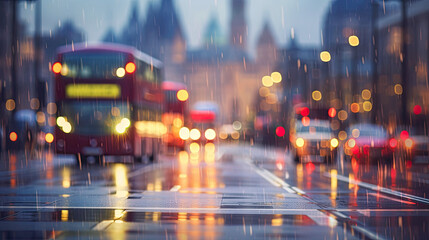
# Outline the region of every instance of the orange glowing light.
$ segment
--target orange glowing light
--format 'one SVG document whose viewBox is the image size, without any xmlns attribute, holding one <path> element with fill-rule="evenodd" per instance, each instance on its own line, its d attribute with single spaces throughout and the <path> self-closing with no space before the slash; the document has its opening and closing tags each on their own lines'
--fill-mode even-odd
<svg viewBox="0 0 429 240">
<path fill-rule="evenodd" d="M 336 115 L 336 109 L 334 108 L 330 108 L 328 111 L 328 113 L 329 117 L 334 118 Z"/>
<path fill-rule="evenodd" d="M 45 136 L 45 141 L 48 143 L 52 143 L 54 139 L 54 137 L 52 133 L 47 133 Z"/>
<path fill-rule="evenodd" d="M 309 126 L 310 122 L 310 118 L 308 117 L 303 117 L 302 120 L 302 124 L 305 126 Z"/>
<path fill-rule="evenodd" d="M 136 65 L 132 62 L 130 62 L 126 64 L 125 68 L 126 72 L 130 74 L 135 72 L 136 68 Z"/>
<path fill-rule="evenodd" d="M 54 63 L 52 67 L 52 71 L 57 74 L 59 74 L 61 71 L 62 67 L 61 63 L 57 62 L 55 63 Z"/>
<path fill-rule="evenodd" d="M 177 95 L 177 99 L 180 101 L 184 102 L 185 101 L 189 98 L 189 95 L 187 91 L 183 89 L 182 89 L 178 91 L 176 95 Z"/>
<path fill-rule="evenodd" d="M 18 137 L 16 132 L 11 132 L 9 136 L 9 139 L 13 142 L 17 141 L 17 139 Z"/>
<path fill-rule="evenodd" d="M 350 110 L 354 113 L 355 113 L 359 112 L 360 108 L 358 103 L 352 103 L 350 107 Z"/>
</svg>

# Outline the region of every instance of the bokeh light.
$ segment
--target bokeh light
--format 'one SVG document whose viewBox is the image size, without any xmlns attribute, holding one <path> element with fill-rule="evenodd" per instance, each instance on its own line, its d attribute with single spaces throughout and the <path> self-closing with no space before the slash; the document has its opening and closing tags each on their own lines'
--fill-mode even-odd
<svg viewBox="0 0 429 240">
<path fill-rule="evenodd" d="M 329 62 L 331 60 L 331 56 L 329 52 L 327 51 L 322 51 L 320 54 L 320 59 L 324 62 Z"/>
</svg>

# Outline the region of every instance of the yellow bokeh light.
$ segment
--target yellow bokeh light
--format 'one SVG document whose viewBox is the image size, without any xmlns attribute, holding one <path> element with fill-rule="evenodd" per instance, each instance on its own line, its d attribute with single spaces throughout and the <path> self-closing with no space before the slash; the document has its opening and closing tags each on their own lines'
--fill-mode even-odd
<svg viewBox="0 0 429 240">
<path fill-rule="evenodd" d="M 189 135 L 192 140 L 198 140 L 201 136 L 201 134 L 199 130 L 197 129 L 193 129 L 191 130 Z"/>
<path fill-rule="evenodd" d="M 8 99 L 6 102 L 6 109 L 9 111 L 13 111 L 15 108 L 15 101 L 12 99 Z"/>
<path fill-rule="evenodd" d="M 347 119 L 348 117 L 348 113 L 344 110 L 340 110 L 342 111 L 339 111 L 337 115 L 339 120 L 343 121 Z"/>
<path fill-rule="evenodd" d="M 178 91 L 177 94 L 177 98 L 178 100 L 183 102 L 187 100 L 189 97 L 189 95 L 187 91 L 183 89 L 182 89 Z"/>
<path fill-rule="evenodd" d="M 117 69 L 116 72 L 116 76 L 120 78 L 124 77 L 126 72 L 125 73 L 125 69 L 121 67 Z"/>
<path fill-rule="evenodd" d="M 200 147 L 198 143 L 193 142 L 193 143 L 190 144 L 189 148 L 192 154 L 193 153 L 198 153 L 200 149 Z"/>
<path fill-rule="evenodd" d="M 228 135 L 226 132 L 220 132 L 219 134 L 219 138 L 223 139 L 227 139 Z"/>
<path fill-rule="evenodd" d="M 183 122 L 182 119 L 178 118 L 174 118 L 173 123 L 174 127 L 179 128 L 183 126 Z"/>
<path fill-rule="evenodd" d="M 69 69 L 67 65 L 65 63 L 64 66 L 63 65 L 60 71 L 60 72 L 62 76 L 67 76 L 69 72 Z"/>
<path fill-rule="evenodd" d="M 338 134 L 338 138 L 341 140 L 345 140 L 347 138 L 347 134 L 346 131 L 340 131 Z"/>
<path fill-rule="evenodd" d="M 72 129 L 72 127 L 70 123 L 69 122 L 65 122 L 62 127 L 62 130 L 66 133 L 70 133 Z"/>
<path fill-rule="evenodd" d="M 351 36 L 349 36 L 348 41 L 350 45 L 351 46 L 355 47 L 359 45 L 359 38 L 357 36 L 353 35 Z"/>
<path fill-rule="evenodd" d="M 179 131 L 179 136 L 182 140 L 186 140 L 189 139 L 190 134 L 190 130 L 186 127 L 182 127 Z"/>
<path fill-rule="evenodd" d="M 216 134 L 215 130 L 211 129 L 207 129 L 205 132 L 205 134 L 204 134 L 206 139 L 208 140 L 212 140 L 215 139 L 216 135 Z"/>
<path fill-rule="evenodd" d="M 357 142 L 353 139 L 350 139 L 347 144 L 349 148 L 350 147 L 351 148 L 355 147 L 356 143 Z"/>
<path fill-rule="evenodd" d="M 312 92 L 312 96 L 313 100 L 318 101 L 320 101 L 322 98 L 322 93 L 320 91 L 316 90 Z"/>
<path fill-rule="evenodd" d="M 267 94 L 270 94 L 270 90 L 266 87 L 261 87 L 259 90 L 259 94 L 261 97 L 265 97 L 269 95 Z"/>
<path fill-rule="evenodd" d="M 45 136 L 45 141 L 48 143 L 52 143 L 54 139 L 54 137 L 52 133 L 47 133 Z"/>
<path fill-rule="evenodd" d="M 296 146 L 299 147 L 303 147 L 304 145 L 304 139 L 302 138 L 297 138 L 295 144 L 296 142 Z"/>
<path fill-rule="evenodd" d="M 362 94 L 361 94 L 363 99 L 365 100 L 369 100 L 371 97 L 371 91 L 367 89 L 363 89 L 365 90 L 362 90 Z"/>
<path fill-rule="evenodd" d="M 358 129 L 353 129 L 352 131 L 352 135 L 354 138 L 358 138 L 360 135 L 360 130 Z"/>
<path fill-rule="evenodd" d="M 320 54 L 320 59 L 324 62 L 329 62 L 331 60 L 331 56 L 329 52 L 327 51 L 322 51 Z"/>
<path fill-rule="evenodd" d="M 39 125 L 41 125 L 45 123 L 45 121 L 46 121 L 44 112 L 40 111 L 38 113 L 37 111 L 36 118 L 36 119 Z"/>
<path fill-rule="evenodd" d="M 240 136 L 239 132 L 235 131 L 231 133 L 231 137 L 235 140 L 238 140 Z"/>
<path fill-rule="evenodd" d="M 401 84 L 396 84 L 394 87 L 394 91 L 396 95 L 401 95 L 403 93 L 403 89 Z"/>
<path fill-rule="evenodd" d="M 352 103 L 350 107 L 350 110 L 354 113 L 358 113 L 360 109 L 360 107 L 358 103 Z"/>
<path fill-rule="evenodd" d="M 365 101 L 363 104 L 363 110 L 367 112 L 371 111 L 372 109 L 372 103 L 369 101 Z"/>
<path fill-rule="evenodd" d="M 409 138 L 405 140 L 404 143 L 407 148 L 411 148 L 413 144 L 413 141 Z"/>
<path fill-rule="evenodd" d="M 207 143 L 204 148 L 206 152 L 214 153 L 215 151 L 215 145 L 212 143 Z"/>
<path fill-rule="evenodd" d="M 52 103 L 48 103 L 47 106 L 47 110 L 48 114 L 51 114 L 52 115 L 56 113 L 57 109 L 57 107 L 55 103 L 51 102 Z"/>
<path fill-rule="evenodd" d="M 333 140 L 332 138 L 330 142 L 331 146 L 331 147 L 335 148 L 339 145 L 339 141 L 335 138 L 333 138 Z"/>
<path fill-rule="evenodd" d="M 67 122 L 65 118 L 61 116 L 57 118 L 56 122 L 59 127 L 63 127 L 63 125 Z"/>
<path fill-rule="evenodd" d="M 269 76 L 265 76 L 262 78 L 262 82 L 263 86 L 267 87 L 271 87 L 273 84 L 272 78 Z"/>
<path fill-rule="evenodd" d="M 270 93 L 266 98 L 266 102 L 269 104 L 276 104 L 278 102 L 277 95 L 273 93 Z"/>
<path fill-rule="evenodd" d="M 280 73 L 278 72 L 274 72 L 271 74 L 271 78 L 274 83 L 280 83 L 282 81 L 282 77 Z"/>
</svg>

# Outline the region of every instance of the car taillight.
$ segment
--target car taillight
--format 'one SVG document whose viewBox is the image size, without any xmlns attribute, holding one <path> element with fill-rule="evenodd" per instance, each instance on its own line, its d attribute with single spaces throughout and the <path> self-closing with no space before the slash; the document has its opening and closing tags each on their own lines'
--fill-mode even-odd
<svg viewBox="0 0 429 240">
<path fill-rule="evenodd" d="M 13 142 L 17 141 L 18 136 L 16 132 L 11 132 L 9 135 L 9 139 Z"/>
<path fill-rule="evenodd" d="M 413 144 L 413 141 L 409 138 L 404 141 L 404 145 L 408 148 L 412 148 Z"/>
<path fill-rule="evenodd" d="M 389 140 L 389 146 L 392 148 L 396 148 L 397 144 L 397 140 L 393 138 Z"/>
</svg>

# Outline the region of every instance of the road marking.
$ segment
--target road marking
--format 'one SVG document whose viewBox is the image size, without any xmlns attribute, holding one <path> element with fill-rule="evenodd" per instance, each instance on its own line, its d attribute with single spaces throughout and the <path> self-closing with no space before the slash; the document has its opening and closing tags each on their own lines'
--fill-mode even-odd
<svg viewBox="0 0 429 240">
<path fill-rule="evenodd" d="M 292 187 L 293 190 L 301 194 L 305 194 L 305 192 L 300 189 L 296 187 Z"/>
<path fill-rule="evenodd" d="M 356 225 L 352 225 L 351 227 L 355 230 L 359 232 L 365 236 L 366 236 L 372 239 L 380 240 L 385 239 L 381 237 L 376 234 L 375 234 L 370 231 Z"/>
<path fill-rule="evenodd" d="M 404 193 L 387 188 L 372 184 L 359 181 L 353 179 L 349 179 L 348 177 L 338 174 L 337 173 L 336 178 L 339 180 L 348 183 L 360 186 L 361 187 L 388 194 L 396 196 L 402 198 L 407 198 L 411 200 L 418 201 L 424 203 L 429 204 L 429 199 L 424 198 L 409 194 Z M 332 177 L 330 173 L 326 172 L 325 171 L 324 176 L 331 178 Z"/>
<path fill-rule="evenodd" d="M 170 191 L 175 192 L 176 192 L 182 187 L 180 185 L 176 185 L 170 189 Z"/>
<path fill-rule="evenodd" d="M 283 187 L 283 189 L 287 191 L 289 193 L 297 193 L 295 191 L 288 187 Z"/>
<path fill-rule="evenodd" d="M 379 197 L 394 201 L 398 202 L 412 205 L 416 204 L 416 203 L 409 201 L 402 200 L 400 199 L 392 198 L 382 194 L 376 193 L 369 193 L 367 194 L 378 198 Z"/>
<path fill-rule="evenodd" d="M 278 183 L 273 180 L 268 176 L 267 175 L 264 171 L 257 169 L 256 168 L 256 173 L 257 173 L 266 180 L 270 183 L 276 187 L 281 187 L 281 184 Z"/>
<path fill-rule="evenodd" d="M 95 225 L 92 229 L 94 231 L 103 231 L 108 227 L 115 221 L 113 220 L 105 220 Z"/>
</svg>

